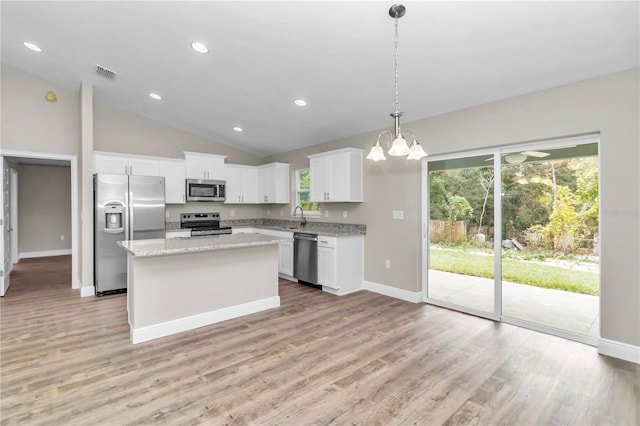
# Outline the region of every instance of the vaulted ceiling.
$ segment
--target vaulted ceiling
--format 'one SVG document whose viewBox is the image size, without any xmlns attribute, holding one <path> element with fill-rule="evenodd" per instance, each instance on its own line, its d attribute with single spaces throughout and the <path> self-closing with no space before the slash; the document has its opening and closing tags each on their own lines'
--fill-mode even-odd
<svg viewBox="0 0 640 426">
<path fill-rule="evenodd" d="M 394 92 L 394 20 L 387 14 L 392 2 L 268 2 L 151 2 L 35 2 L 1 1 L 1 62 L 77 91 L 81 81 L 92 82 L 97 99 L 258 155 L 267 155 L 392 126 Z M 406 122 L 639 66 L 639 2 L 417 2 L 407 1 L 407 14 L 399 20 L 399 101 Z M 96 63 L 118 73 L 112 81 L 95 74 Z M 190 46 L 196 40 L 210 48 L 207 54 L 196 53 Z M 38 45 L 43 50 L 39 54 L 24 47 L 25 40 Z M 305 99 L 307 107 L 294 106 L 294 99 Z M 148 97 L 152 91 L 162 96 L 160 101 Z"/>
</svg>

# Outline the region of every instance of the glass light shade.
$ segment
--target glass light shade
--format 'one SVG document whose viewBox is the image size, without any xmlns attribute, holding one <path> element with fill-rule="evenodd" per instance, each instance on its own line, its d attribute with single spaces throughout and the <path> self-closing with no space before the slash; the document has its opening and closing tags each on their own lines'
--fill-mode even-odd
<svg viewBox="0 0 640 426">
<path fill-rule="evenodd" d="M 393 142 L 391 147 L 388 152 L 389 155 L 394 156 L 404 156 L 408 155 L 410 151 L 406 141 L 400 134 Z"/>
<path fill-rule="evenodd" d="M 382 147 L 377 142 L 372 148 L 370 152 L 366 157 L 367 159 L 375 161 L 386 160 Z"/>
<path fill-rule="evenodd" d="M 427 156 L 427 154 L 419 143 L 414 141 L 410 149 L 410 152 L 407 158 L 408 159 L 414 160 L 418 160 L 426 156 Z"/>
<path fill-rule="evenodd" d="M 527 157 L 526 155 L 520 154 L 510 154 L 505 156 L 506 163 L 507 162 L 511 164 L 519 164 L 523 162 L 524 162 Z"/>
</svg>

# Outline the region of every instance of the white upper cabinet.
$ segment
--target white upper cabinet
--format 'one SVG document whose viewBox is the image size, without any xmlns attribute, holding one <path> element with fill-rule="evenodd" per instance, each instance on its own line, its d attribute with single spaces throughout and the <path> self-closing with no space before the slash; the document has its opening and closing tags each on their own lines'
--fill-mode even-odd
<svg viewBox="0 0 640 426">
<path fill-rule="evenodd" d="M 228 164 L 225 167 L 226 183 L 226 191 L 225 204 L 258 204 L 258 169 L 254 166 L 248 166 L 242 165 Z"/>
<path fill-rule="evenodd" d="M 131 155 L 121 154 L 115 154 L 104 152 L 94 152 L 94 173 L 121 174 L 148 176 L 159 176 L 159 171 L 158 160 L 151 158 L 145 158 Z"/>
<path fill-rule="evenodd" d="M 258 167 L 258 185 L 259 191 L 258 198 L 258 202 L 264 204 L 289 203 L 289 189 L 290 165 L 283 163 L 272 163 Z"/>
<path fill-rule="evenodd" d="M 354 148 L 346 148 L 308 156 L 310 160 L 310 197 L 312 202 L 363 202 L 363 150 Z"/>
<path fill-rule="evenodd" d="M 165 202 L 168 204 L 183 204 L 186 202 L 185 195 L 186 184 L 185 183 L 185 161 L 177 159 L 158 160 L 159 170 L 159 175 L 165 177 Z"/>
<path fill-rule="evenodd" d="M 204 154 L 184 151 L 184 155 L 186 164 L 186 179 L 193 179 L 225 180 L 225 165 L 224 161 L 226 156 L 210 154 Z"/>
</svg>

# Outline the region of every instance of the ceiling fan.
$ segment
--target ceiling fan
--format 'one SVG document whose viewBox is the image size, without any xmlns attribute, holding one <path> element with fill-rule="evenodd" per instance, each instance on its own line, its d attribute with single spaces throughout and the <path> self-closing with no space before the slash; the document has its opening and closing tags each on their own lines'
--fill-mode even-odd
<svg viewBox="0 0 640 426">
<path fill-rule="evenodd" d="M 523 163 L 526 159 L 528 157 L 544 158 L 550 155 L 550 153 L 537 151 L 524 151 L 519 153 L 507 153 L 502 155 L 507 163 L 512 164 L 518 164 Z M 492 161 L 493 157 L 484 160 L 487 161 Z"/>
</svg>

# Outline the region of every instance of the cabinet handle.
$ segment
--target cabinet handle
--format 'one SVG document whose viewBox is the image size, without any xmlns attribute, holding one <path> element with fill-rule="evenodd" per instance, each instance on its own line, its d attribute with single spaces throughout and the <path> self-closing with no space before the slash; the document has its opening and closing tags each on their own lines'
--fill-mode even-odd
<svg viewBox="0 0 640 426">
<path fill-rule="evenodd" d="M 132 170 L 132 166 L 130 164 L 129 169 L 129 174 L 133 174 Z"/>
</svg>

